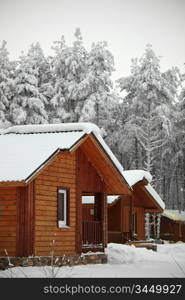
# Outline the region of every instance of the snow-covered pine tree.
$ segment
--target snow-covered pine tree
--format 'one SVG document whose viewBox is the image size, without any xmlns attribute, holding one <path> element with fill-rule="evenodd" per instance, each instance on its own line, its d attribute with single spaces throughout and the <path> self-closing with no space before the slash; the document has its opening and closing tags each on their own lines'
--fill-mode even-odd
<svg viewBox="0 0 185 300">
<path fill-rule="evenodd" d="M 48 118 L 45 105 L 46 105 L 47 101 L 46 97 L 40 92 L 39 85 L 39 74 L 38 57 L 36 60 L 36 54 L 35 56 L 34 49 L 32 45 L 27 55 L 22 54 L 18 63 L 15 74 L 14 83 L 13 81 L 14 87 L 14 95 L 13 100 L 10 107 L 10 117 L 13 124 L 35 124 L 46 123 L 48 122 Z"/>
<path fill-rule="evenodd" d="M 177 148 L 178 146 L 178 150 L 176 154 L 175 166 L 176 182 L 177 186 L 176 193 L 177 193 L 178 205 L 177 207 L 180 212 L 181 210 L 185 211 L 185 89 L 184 84 L 185 78 L 185 74 L 183 74 L 181 78 L 182 86 L 181 92 L 180 92 L 178 101 L 176 104 L 176 108 L 175 129 L 175 144 Z"/>
<path fill-rule="evenodd" d="M 52 62 L 51 57 L 46 58 L 41 47 L 39 43 L 38 42 L 36 43 L 31 45 L 29 50 L 28 51 L 28 55 L 29 59 L 32 63 L 35 70 L 37 70 L 37 74 L 36 74 L 38 82 L 38 88 L 40 93 L 45 97 L 44 102 L 45 100 L 45 106 L 47 106 L 49 101 L 53 95 L 54 91 L 53 90 L 53 82 L 54 80 L 52 76 L 51 69 Z"/>
<path fill-rule="evenodd" d="M 95 123 L 102 128 L 106 113 L 106 109 L 109 105 L 109 99 L 111 102 L 112 95 L 112 91 L 113 85 L 111 77 L 112 73 L 114 70 L 114 59 L 112 54 L 107 48 L 107 42 L 98 42 L 92 44 L 92 47 L 88 57 L 88 63 L 87 61 L 88 66 L 86 78 L 85 82 L 87 83 L 88 90 L 88 94 L 85 101 L 81 114 L 80 121 L 90 121 Z"/>
<path fill-rule="evenodd" d="M 151 171 L 153 167 L 153 159 L 156 159 L 157 149 L 162 147 L 168 140 L 169 133 L 171 126 L 171 119 L 169 118 L 171 109 L 171 104 L 175 97 L 176 93 L 176 86 L 171 84 L 168 79 L 166 74 L 163 74 L 160 70 L 160 59 L 157 57 L 152 49 L 151 45 L 147 45 L 144 55 L 139 60 L 137 59 L 132 60 L 131 75 L 127 77 L 118 80 L 118 84 L 121 90 L 127 93 L 126 98 L 129 103 L 129 110 L 127 120 L 125 126 L 129 126 L 131 132 L 135 132 L 135 137 L 144 150 L 145 158 L 142 163 L 143 167 L 149 171 Z M 138 150 L 142 151 L 140 147 L 137 146 Z M 139 155 L 141 158 L 143 155 Z"/>
<path fill-rule="evenodd" d="M 77 28 L 75 32 L 75 41 L 71 47 L 67 46 L 63 36 L 60 41 L 55 41 L 55 47 L 52 48 L 55 50 L 55 55 L 53 59 L 53 75 L 55 79 L 54 95 L 50 102 L 51 106 L 52 113 L 50 117 L 51 121 L 60 122 L 64 122 L 68 121 L 71 122 L 78 121 L 80 113 L 81 115 L 80 107 L 83 106 L 83 101 L 87 98 L 88 91 L 86 79 L 87 67 L 87 52 L 83 44 L 83 40 L 79 28 Z"/>
<path fill-rule="evenodd" d="M 13 64 L 9 61 L 8 52 L 6 47 L 6 43 L 4 40 L 0 48 L 0 128 L 4 128 L 10 126 L 9 117 L 9 111 L 10 103 L 12 96 L 11 86 L 12 86 Z"/>
</svg>

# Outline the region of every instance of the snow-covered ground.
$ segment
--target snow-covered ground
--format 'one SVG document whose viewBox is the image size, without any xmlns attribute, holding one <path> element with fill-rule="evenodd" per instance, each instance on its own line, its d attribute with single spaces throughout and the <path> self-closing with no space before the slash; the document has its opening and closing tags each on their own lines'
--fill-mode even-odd
<svg viewBox="0 0 185 300">
<path fill-rule="evenodd" d="M 143 278 L 154 278 L 181 277 L 185 278 L 185 243 L 178 242 L 174 244 L 167 244 L 157 245 L 157 252 L 143 248 L 135 248 L 134 246 L 130 246 L 110 243 L 106 250 L 108 257 L 108 264 L 85 265 L 81 266 L 55 268 L 47 267 L 16 267 L 4 271 L 0 271 L 0 278 L 13 277 L 40 277 L 77 278 L 91 278 L 100 277 L 107 278 L 111 277 L 118 278 L 128 277 Z"/>
</svg>

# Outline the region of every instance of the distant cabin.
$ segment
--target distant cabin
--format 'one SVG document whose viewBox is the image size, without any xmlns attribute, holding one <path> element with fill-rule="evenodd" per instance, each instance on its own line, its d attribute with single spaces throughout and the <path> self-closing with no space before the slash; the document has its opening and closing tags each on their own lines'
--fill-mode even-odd
<svg viewBox="0 0 185 300">
<path fill-rule="evenodd" d="M 178 210 L 166 209 L 165 209 L 161 217 L 161 229 L 160 234 L 162 239 L 175 242 L 180 241 L 185 242 L 185 213 L 184 211 L 180 212 Z"/>
<path fill-rule="evenodd" d="M 124 171 L 123 175 L 129 184 L 132 188 L 132 195 L 121 195 L 116 199 L 112 203 L 108 204 L 108 241 L 111 242 L 121 243 L 125 243 L 131 240 L 144 240 L 146 232 L 146 226 L 145 213 L 162 213 L 164 209 L 164 203 L 158 194 L 155 190 L 150 183 L 151 177 L 150 173 L 140 170 L 132 170 L 128 171 Z"/>
<path fill-rule="evenodd" d="M 126 195 L 130 197 L 132 191 L 124 176 L 122 167 L 102 138 L 96 125 L 85 123 L 70 123 L 64 124 L 30 125 L 11 127 L 1 132 L 0 137 L 0 256 L 5 256 L 5 251 L 11 256 L 46 256 L 51 255 L 51 251 L 54 247 L 54 255 L 75 254 L 90 251 L 103 251 L 107 244 L 108 238 L 107 213 L 107 195 Z M 90 220 L 85 220 L 82 208 L 82 198 L 89 195 L 94 196 L 94 211 Z"/>
</svg>

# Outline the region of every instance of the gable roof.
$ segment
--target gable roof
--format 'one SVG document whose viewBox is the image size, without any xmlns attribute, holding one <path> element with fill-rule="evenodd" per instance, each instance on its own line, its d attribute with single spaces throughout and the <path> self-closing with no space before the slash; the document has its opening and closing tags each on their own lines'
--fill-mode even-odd
<svg viewBox="0 0 185 300">
<path fill-rule="evenodd" d="M 33 173 L 37 171 L 41 167 L 53 156 L 59 151 L 64 150 L 72 150 L 74 146 L 78 144 L 86 135 L 93 134 L 104 150 L 106 154 L 112 162 L 115 168 L 118 170 L 122 177 L 123 168 L 110 149 L 106 144 L 100 134 L 100 130 L 96 125 L 89 123 L 64 123 L 62 124 L 53 124 L 31 125 L 24 125 L 11 127 L 5 130 L 2 130 L 0 136 L 0 182 L 15 181 L 27 181 Z"/>
</svg>

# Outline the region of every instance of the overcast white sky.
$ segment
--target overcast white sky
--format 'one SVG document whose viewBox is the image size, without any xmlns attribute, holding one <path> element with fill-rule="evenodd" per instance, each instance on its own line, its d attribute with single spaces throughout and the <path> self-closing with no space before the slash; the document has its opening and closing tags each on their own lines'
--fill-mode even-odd
<svg viewBox="0 0 185 300">
<path fill-rule="evenodd" d="M 183 65 L 185 61 L 185 0 L 80 0 L 0 0 L 0 43 L 4 38 L 8 43 L 8 48 L 11 59 L 18 58 L 22 50 L 26 51 L 32 42 L 39 41 L 46 55 L 51 54 L 51 45 L 54 40 L 59 40 L 63 33 L 68 44 L 72 43 L 74 31 L 76 27 L 80 27 L 84 40 L 85 45 L 89 49 L 92 42 L 100 41 L 104 40 L 108 42 L 109 48 L 115 58 L 116 78 L 128 75 L 130 70 L 130 60 L 134 57 L 140 57 L 143 53 L 147 43 L 151 43 L 156 54 L 162 56 L 162 71 L 176 65 L 184 71 Z"/>
</svg>

